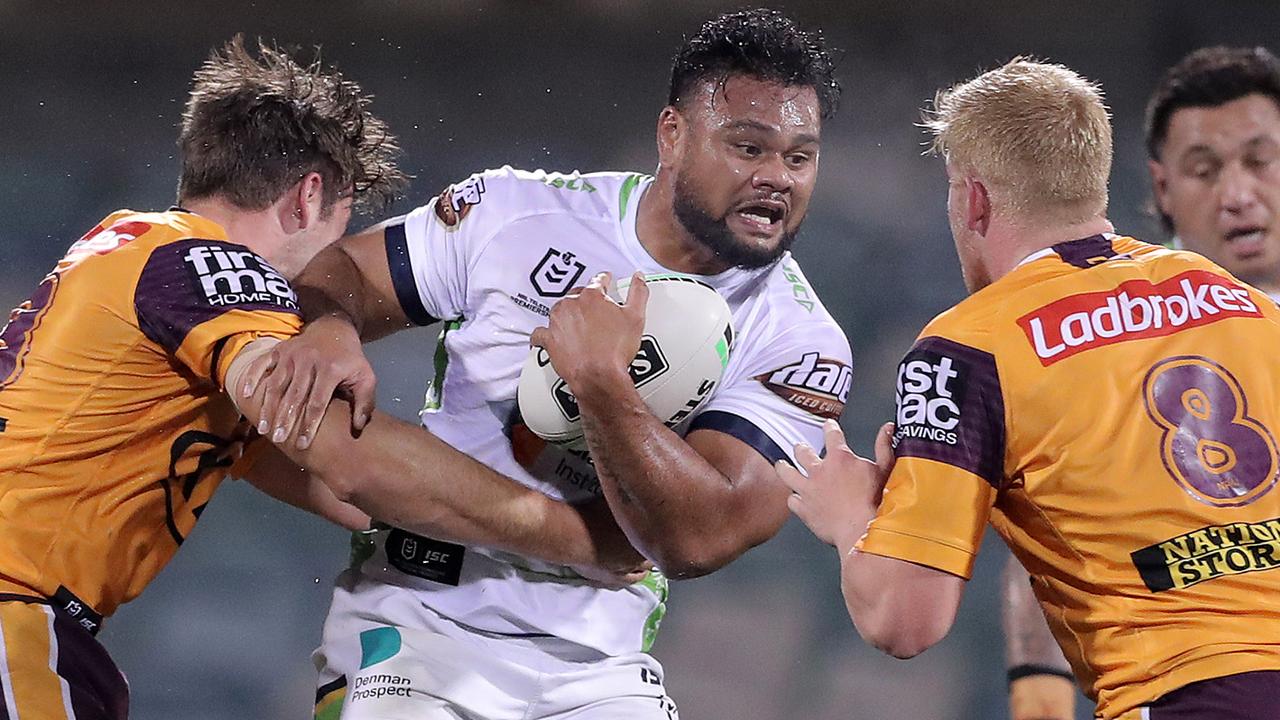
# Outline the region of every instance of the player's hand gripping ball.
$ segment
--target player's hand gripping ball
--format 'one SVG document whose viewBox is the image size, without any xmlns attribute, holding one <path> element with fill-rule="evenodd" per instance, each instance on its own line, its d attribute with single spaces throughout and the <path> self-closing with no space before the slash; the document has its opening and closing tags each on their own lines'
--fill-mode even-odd
<svg viewBox="0 0 1280 720">
<path fill-rule="evenodd" d="M 649 410 L 672 429 L 701 409 L 722 377 L 733 342 L 732 315 L 726 302 L 711 286 L 692 277 L 671 274 L 645 276 L 649 294 L 639 352 L 629 366 L 629 374 Z M 578 450 L 586 449 L 577 401 L 564 380 L 557 374 L 545 349 L 533 347 L 521 371 L 517 398 L 524 425 L 544 440 Z M 629 278 L 620 280 L 612 296 L 619 303 L 625 302 L 630 282 Z"/>
</svg>

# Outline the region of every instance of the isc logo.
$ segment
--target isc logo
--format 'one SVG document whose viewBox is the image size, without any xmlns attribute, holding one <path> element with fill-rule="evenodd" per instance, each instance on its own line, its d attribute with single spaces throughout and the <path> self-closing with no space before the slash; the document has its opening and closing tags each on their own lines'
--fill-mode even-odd
<svg viewBox="0 0 1280 720">
<path fill-rule="evenodd" d="M 212 245 L 195 245 L 188 249 L 182 260 L 193 269 L 209 305 L 219 307 L 250 303 L 267 303 L 297 310 L 297 297 L 286 279 L 260 257 L 246 250 L 238 250 Z"/>
<path fill-rule="evenodd" d="M 954 445 L 957 441 L 956 429 L 960 422 L 960 411 L 966 380 L 964 370 L 952 358 L 938 353 L 918 350 L 909 354 L 899 367 L 896 389 L 897 409 L 897 436 L 924 439 Z"/>
</svg>

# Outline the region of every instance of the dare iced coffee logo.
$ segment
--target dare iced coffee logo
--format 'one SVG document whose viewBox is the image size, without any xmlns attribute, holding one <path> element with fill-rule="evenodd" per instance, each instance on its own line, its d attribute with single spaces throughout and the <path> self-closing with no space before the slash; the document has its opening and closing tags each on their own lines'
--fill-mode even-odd
<svg viewBox="0 0 1280 720">
<path fill-rule="evenodd" d="M 1070 295 L 1020 317 L 1018 321 L 1042 364 L 1047 366 L 1084 351 L 1126 341 L 1163 336 L 1233 317 L 1263 317 L 1248 291 L 1224 277 L 1202 270 L 1191 270 L 1158 283 L 1141 280 L 1128 281 L 1108 291 Z"/>
</svg>

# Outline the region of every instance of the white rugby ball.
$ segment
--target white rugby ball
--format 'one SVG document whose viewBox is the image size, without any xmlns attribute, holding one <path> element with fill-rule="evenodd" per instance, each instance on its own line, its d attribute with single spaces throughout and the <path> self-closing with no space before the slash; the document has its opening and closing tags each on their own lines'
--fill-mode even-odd
<svg viewBox="0 0 1280 720">
<path fill-rule="evenodd" d="M 726 368 L 733 341 L 732 317 L 728 305 L 715 289 L 696 278 L 675 274 L 660 274 L 645 277 L 650 292 L 640 349 L 628 370 L 649 411 L 673 429 L 694 413 L 707 401 Z M 517 400 L 523 423 L 541 439 L 577 450 L 586 449 L 577 400 L 555 370 L 545 349 L 533 347 L 521 371 Z M 613 296 L 621 303 L 626 300 L 630 277 L 620 280 Z"/>
</svg>

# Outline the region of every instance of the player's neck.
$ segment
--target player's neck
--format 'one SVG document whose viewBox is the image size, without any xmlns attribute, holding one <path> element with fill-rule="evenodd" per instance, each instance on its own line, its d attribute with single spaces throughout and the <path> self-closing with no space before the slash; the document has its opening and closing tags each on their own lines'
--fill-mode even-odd
<svg viewBox="0 0 1280 720">
<path fill-rule="evenodd" d="M 672 271 L 700 275 L 716 275 L 729 269 L 731 265 L 718 257 L 713 251 L 690 234 L 676 216 L 673 209 L 673 188 L 660 177 L 652 183 L 639 200 L 636 218 L 637 238 L 644 249 L 663 267 Z"/>
<path fill-rule="evenodd" d="M 988 250 L 988 266 L 993 282 L 1009 273 L 1030 255 L 1058 244 L 1114 231 L 1114 227 L 1105 216 L 1097 216 L 1081 223 L 1049 225 L 1028 222 L 994 225 L 988 235 L 985 245 Z"/>
<path fill-rule="evenodd" d="M 216 223 L 223 228 L 230 242 L 245 246 L 277 268 L 288 266 L 281 254 L 285 244 L 276 240 L 279 234 L 271 208 L 261 211 L 245 211 L 220 198 L 203 198 L 184 201 L 184 209 Z"/>
</svg>

